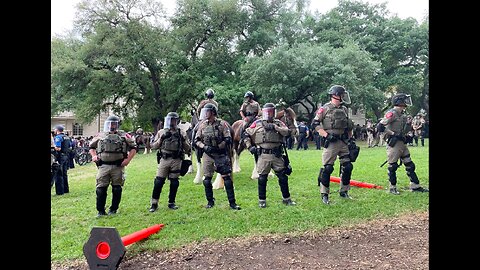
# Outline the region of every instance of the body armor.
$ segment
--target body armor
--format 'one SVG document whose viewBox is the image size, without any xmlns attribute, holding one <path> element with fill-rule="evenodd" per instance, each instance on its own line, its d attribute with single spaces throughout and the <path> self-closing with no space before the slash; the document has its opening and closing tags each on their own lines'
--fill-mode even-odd
<svg viewBox="0 0 480 270">
<path fill-rule="evenodd" d="M 268 131 L 263 128 L 257 131 L 255 135 L 254 142 L 255 144 L 268 143 L 282 143 L 283 141 L 283 136 L 278 133 L 277 131 L 273 130 L 268 130 Z M 273 124 L 278 125 L 278 123 L 281 120 L 275 119 L 273 123 Z M 261 122 L 263 127 L 268 122 L 264 120 L 263 120 Z"/>
<path fill-rule="evenodd" d="M 202 132 L 203 136 L 203 143 L 206 145 L 214 147 L 218 147 L 218 145 L 222 140 L 223 134 L 224 133 L 220 131 L 220 127 L 221 125 L 219 120 L 217 120 L 211 125 L 206 125 Z"/>
<path fill-rule="evenodd" d="M 98 141 L 97 152 L 100 156 L 101 160 L 106 162 L 117 161 L 125 158 L 127 154 L 127 144 L 123 135 L 123 133 L 116 133 L 112 134 L 104 134 L 103 138 Z"/>
<path fill-rule="evenodd" d="M 335 107 L 332 103 L 328 103 L 325 107 L 327 108 L 327 111 L 324 119 L 322 123 L 323 125 L 323 129 L 328 130 L 335 129 L 339 129 L 343 130 L 348 128 L 352 128 L 349 122 L 350 122 L 348 118 L 347 109 L 346 107 L 342 106 L 339 108 Z"/>
<path fill-rule="evenodd" d="M 389 111 L 393 113 L 394 120 L 393 120 L 388 124 L 387 124 L 386 128 L 401 136 L 406 136 L 406 135 L 411 129 L 411 125 L 407 125 L 407 117 L 405 114 L 401 114 L 396 111 L 397 110 L 392 109 Z"/>
<path fill-rule="evenodd" d="M 164 135 L 161 136 L 165 137 L 162 140 L 162 144 L 160 147 L 161 150 L 164 151 L 171 153 L 171 152 L 182 151 L 183 147 L 182 142 L 182 137 L 180 133 L 180 129 L 175 129 L 177 130 L 173 132 L 168 129 L 166 129 Z"/>
</svg>

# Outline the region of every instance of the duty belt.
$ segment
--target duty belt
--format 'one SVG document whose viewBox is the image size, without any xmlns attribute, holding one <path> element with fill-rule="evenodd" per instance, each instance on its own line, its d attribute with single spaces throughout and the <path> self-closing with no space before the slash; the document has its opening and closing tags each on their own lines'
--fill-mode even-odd
<svg viewBox="0 0 480 270">
<path fill-rule="evenodd" d="M 259 148 L 259 153 L 262 154 L 270 154 L 281 155 L 282 153 L 282 148 L 280 147 L 275 147 L 277 148 L 269 149 L 263 148 Z"/>
<path fill-rule="evenodd" d="M 168 158 L 172 158 L 176 159 L 180 157 L 181 156 L 177 153 L 166 153 L 162 152 L 161 154 L 162 158 L 166 159 Z"/>
</svg>

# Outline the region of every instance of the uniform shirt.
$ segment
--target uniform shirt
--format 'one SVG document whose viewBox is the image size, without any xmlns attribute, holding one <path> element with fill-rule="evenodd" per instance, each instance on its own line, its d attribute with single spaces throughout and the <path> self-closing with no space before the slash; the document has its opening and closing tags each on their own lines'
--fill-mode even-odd
<svg viewBox="0 0 480 270">
<path fill-rule="evenodd" d="M 253 100 L 250 102 L 246 102 L 248 101 L 243 102 L 239 111 L 243 112 L 245 117 L 252 116 L 262 116 L 262 111 L 258 102 L 257 102 Z M 246 114 L 251 113 L 248 115 Z"/>
<path fill-rule="evenodd" d="M 385 132 L 388 135 L 398 135 L 405 136 L 409 130 L 411 126 L 407 125 L 407 117 L 403 112 L 403 108 L 399 107 L 396 106 L 388 111 L 387 112 L 383 118 L 381 119 L 380 123 L 386 127 Z"/>
</svg>

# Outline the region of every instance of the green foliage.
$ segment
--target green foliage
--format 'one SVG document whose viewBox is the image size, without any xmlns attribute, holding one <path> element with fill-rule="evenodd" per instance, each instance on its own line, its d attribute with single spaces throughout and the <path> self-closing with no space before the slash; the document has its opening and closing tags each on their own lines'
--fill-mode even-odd
<svg viewBox="0 0 480 270">
<path fill-rule="evenodd" d="M 70 37 L 53 39 L 51 43 L 51 115 L 67 110 L 73 111 L 82 123 L 89 123 L 101 112 L 110 111 L 141 126 L 154 128 L 170 110 L 187 116 L 204 96 L 204 91 L 211 86 L 215 90 L 221 117 L 230 122 L 239 119 L 238 111 L 245 91 L 252 90 L 261 103 L 283 100 L 290 106 L 299 105 L 307 110 L 306 118 L 311 119 L 317 103 L 327 101 L 326 89 L 333 83 L 345 85 L 352 96 L 352 109 L 364 108 L 368 114 L 380 118 L 390 96 L 401 91 L 412 95 L 414 104 L 410 110 L 414 113 L 423 108 L 428 112 L 429 79 L 429 25 L 427 19 L 419 24 L 416 20 L 390 17 L 385 4 L 372 4 L 349 0 L 341 0 L 336 8 L 325 14 L 310 14 L 305 11 L 306 0 L 199 0 L 179 0 L 174 15 L 165 21 L 161 1 L 138 0 L 124 0 L 112 1 L 81 1 L 77 7 L 76 26 L 81 35 L 80 40 Z"/>
<path fill-rule="evenodd" d="M 206 203 L 203 185 L 193 185 L 194 174 L 188 174 L 181 179 L 176 202 L 180 209 L 173 211 L 167 208 L 169 181 L 164 187 L 160 197 L 159 210 L 154 213 L 149 213 L 150 199 L 157 168 L 155 154 L 137 155 L 126 169 L 127 174 L 118 215 L 96 218 L 95 200 L 95 177 L 97 170 L 93 163 L 69 170 L 70 193 L 60 196 L 54 195 L 54 188 L 51 192 L 51 261 L 60 261 L 83 258 L 82 248 L 89 236 L 91 228 L 95 226 L 115 227 L 122 237 L 155 224 L 165 224 L 164 229 L 145 240 L 129 245 L 127 249 L 130 256 L 146 251 L 154 251 L 178 248 L 187 244 L 202 241 L 224 240 L 233 237 L 248 237 L 269 234 L 301 234 L 307 231 L 320 232 L 330 227 L 345 226 L 379 218 L 392 217 L 411 212 L 424 212 L 429 210 L 429 194 L 419 194 L 404 190 L 410 185 L 403 166 L 397 170 L 398 184 L 401 194 L 397 196 L 388 193 L 384 190 L 352 187 L 349 194 L 355 199 L 347 202 L 338 196 L 339 184 L 331 182 L 331 205 L 327 206 L 321 203 L 317 178 L 321 162 L 322 150 L 315 150 L 311 144 L 309 150 L 305 151 L 288 151 L 294 173 L 288 178 L 291 195 L 298 205 L 294 207 L 286 207 L 281 202 L 281 195 L 277 178 L 269 178 L 267 189 L 267 208 L 261 210 L 258 206 L 258 193 L 256 181 L 249 179 L 253 166 L 253 157 L 246 152 L 242 153 L 240 160 L 242 171 L 233 175 L 237 202 L 243 209 L 239 211 L 230 211 L 224 189 L 214 190 L 216 205 L 211 209 L 203 208 Z M 351 179 L 388 187 L 387 168 L 378 166 L 386 159 L 386 151 L 384 147 L 367 148 L 365 142 L 359 140 L 358 144 L 361 148 L 360 155 L 355 164 Z M 425 147 L 410 147 L 411 156 L 416 165 L 416 171 L 422 186 L 429 187 L 429 141 L 427 138 Z M 332 176 L 338 176 L 338 159 Z M 107 202 L 109 207 L 111 198 L 111 188 L 109 188 Z"/>
</svg>

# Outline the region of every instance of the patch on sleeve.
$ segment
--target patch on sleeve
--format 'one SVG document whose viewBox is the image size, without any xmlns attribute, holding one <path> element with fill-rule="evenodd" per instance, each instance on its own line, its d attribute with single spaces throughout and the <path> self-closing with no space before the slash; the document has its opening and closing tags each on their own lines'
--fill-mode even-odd
<svg viewBox="0 0 480 270">
<path fill-rule="evenodd" d="M 321 107 L 317 110 L 316 114 L 319 115 L 323 113 L 324 112 L 324 108 L 322 107 Z"/>
<path fill-rule="evenodd" d="M 255 128 L 256 126 L 256 122 L 258 121 L 254 121 L 251 125 L 250 128 Z"/>
<path fill-rule="evenodd" d="M 393 117 L 393 112 L 387 112 L 387 115 L 386 113 L 385 118 L 389 119 Z"/>
</svg>

